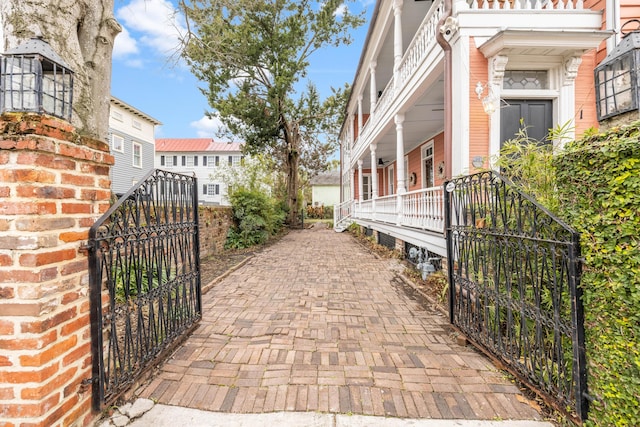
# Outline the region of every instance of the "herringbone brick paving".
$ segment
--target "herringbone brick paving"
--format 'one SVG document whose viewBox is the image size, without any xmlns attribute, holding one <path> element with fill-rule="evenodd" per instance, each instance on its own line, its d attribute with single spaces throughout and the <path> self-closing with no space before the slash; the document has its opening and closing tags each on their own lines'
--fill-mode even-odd
<svg viewBox="0 0 640 427">
<path fill-rule="evenodd" d="M 274 245 L 264 250 L 212 288 L 203 298 L 203 318 L 199 327 L 161 368 L 159 373 L 138 394 L 165 404 L 224 412 L 253 413 L 280 411 L 313 411 L 416 418 L 461 419 L 542 419 L 515 387 L 483 356 L 471 348 L 457 345 L 444 315 L 418 303 L 402 291 L 397 261 L 380 259 L 367 252 L 348 235 L 325 229 L 292 231 Z"/>
</svg>

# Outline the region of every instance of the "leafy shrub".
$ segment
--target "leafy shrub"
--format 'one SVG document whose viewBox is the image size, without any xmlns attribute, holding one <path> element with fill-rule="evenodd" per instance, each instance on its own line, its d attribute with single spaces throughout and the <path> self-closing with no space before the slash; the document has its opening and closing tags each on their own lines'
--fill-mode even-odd
<svg viewBox="0 0 640 427">
<path fill-rule="evenodd" d="M 316 206 L 308 205 L 305 214 L 306 218 L 313 219 L 333 219 L 333 206 Z"/>
<path fill-rule="evenodd" d="M 249 190 L 241 188 L 229 194 L 229 199 L 232 206 L 234 224 L 229 231 L 225 247 L 235 249 L 244 248 L 264 243 L 272 235 L 276 233 L 281 229 L 284 218 L 284 214 L 277 202 L 258 190 Z"/>
<path fill-rule="evenodd" d="M 640 426 L 640 319 L 640 196 L 640 121 L 631 126 L 588 137 L 567 145 L 565 152 L 555 159 L 558 190 L 562 205 L 562 213 L 581 234 L 581 245 L 585 263 L 582 279 L 588 368 L 588 392 L 598 400 L 590 408 L 588 425 L 607 426 Z"/>
</svg>

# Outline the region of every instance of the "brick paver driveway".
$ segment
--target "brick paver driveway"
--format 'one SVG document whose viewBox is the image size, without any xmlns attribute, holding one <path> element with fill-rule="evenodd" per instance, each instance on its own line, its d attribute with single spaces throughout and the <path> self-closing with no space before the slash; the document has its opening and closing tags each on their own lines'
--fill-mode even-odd
<svg viewBox="0 0 640 427">
<path fill-rule="evenodd" d="M 166 404 L 224 412 L 253 413 L 280 411 L 314 411 L 418 418 L 475 419 L 541 419 L 540 415 L 526 403 L 516 386 L 512 384 L 484 357 L 471 348 L 457 345 L 444 315 L 423 306 L 402 292 L 397 261 L 378 259 L 357 244 L 350 236 L 325 229 L 292 231 L 279 242 L 261 252 L 210 290 L 204 297 L 203 321 L 195 332 L 162 367 L 160 372 L 139 394 Z"/>
</svg>

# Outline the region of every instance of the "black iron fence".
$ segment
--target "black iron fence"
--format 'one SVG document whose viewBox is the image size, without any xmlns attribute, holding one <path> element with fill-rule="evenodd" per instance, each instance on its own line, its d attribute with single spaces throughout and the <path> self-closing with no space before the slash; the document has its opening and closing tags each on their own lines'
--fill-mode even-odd
<svg viewBox="0 0 640 427">
<path fill-rule="evenodd" d="M 579 235 L 528 196 L 516 190 L 510 182 L 493 172 L 483 172 L 446 182 L 445 199 L 449 281 L 450 285 L 450 319 L 470 340 L 506 364 L 510 370 L 548 398 L 556 407 L 581 419 L 587 418 L 587 401 L 583 314 L 580 283 L 581 269 Z"/>
<path fill-rule="evenodd" d="M 98 411 L 106 403 L 110 403 L 159 358 L 165 354 L 190 331 L 201 318 L 201 291 L 199 259 L 197 189 L 196 178 L 155 169 L 123 196 L 96 223 L 89 231 L 89 253 L 93 380 L 93 407 Z"/>
</svg>

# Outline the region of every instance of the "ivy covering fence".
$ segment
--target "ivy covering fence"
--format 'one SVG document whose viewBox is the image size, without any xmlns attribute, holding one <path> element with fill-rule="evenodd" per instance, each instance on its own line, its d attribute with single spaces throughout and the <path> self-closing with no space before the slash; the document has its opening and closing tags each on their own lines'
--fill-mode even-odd
<svg viewBox="0 0 640 427">
<path fill-rule="evenodd" d="M 640 426 L 640 121 L 627 127 L 615 128 L 605 133 L 587 136 L 581 140 L 567 144 L 565 150 L 554 158 L 559 199 L 561 203 L 560 212 L 581 235 L 582 254 L 585 260 L 582 280 L 585 315 L 586 347 L 588 367 L 588 392 L 592 400 L 587 425 L 602 426 Z"/>
</svg>

